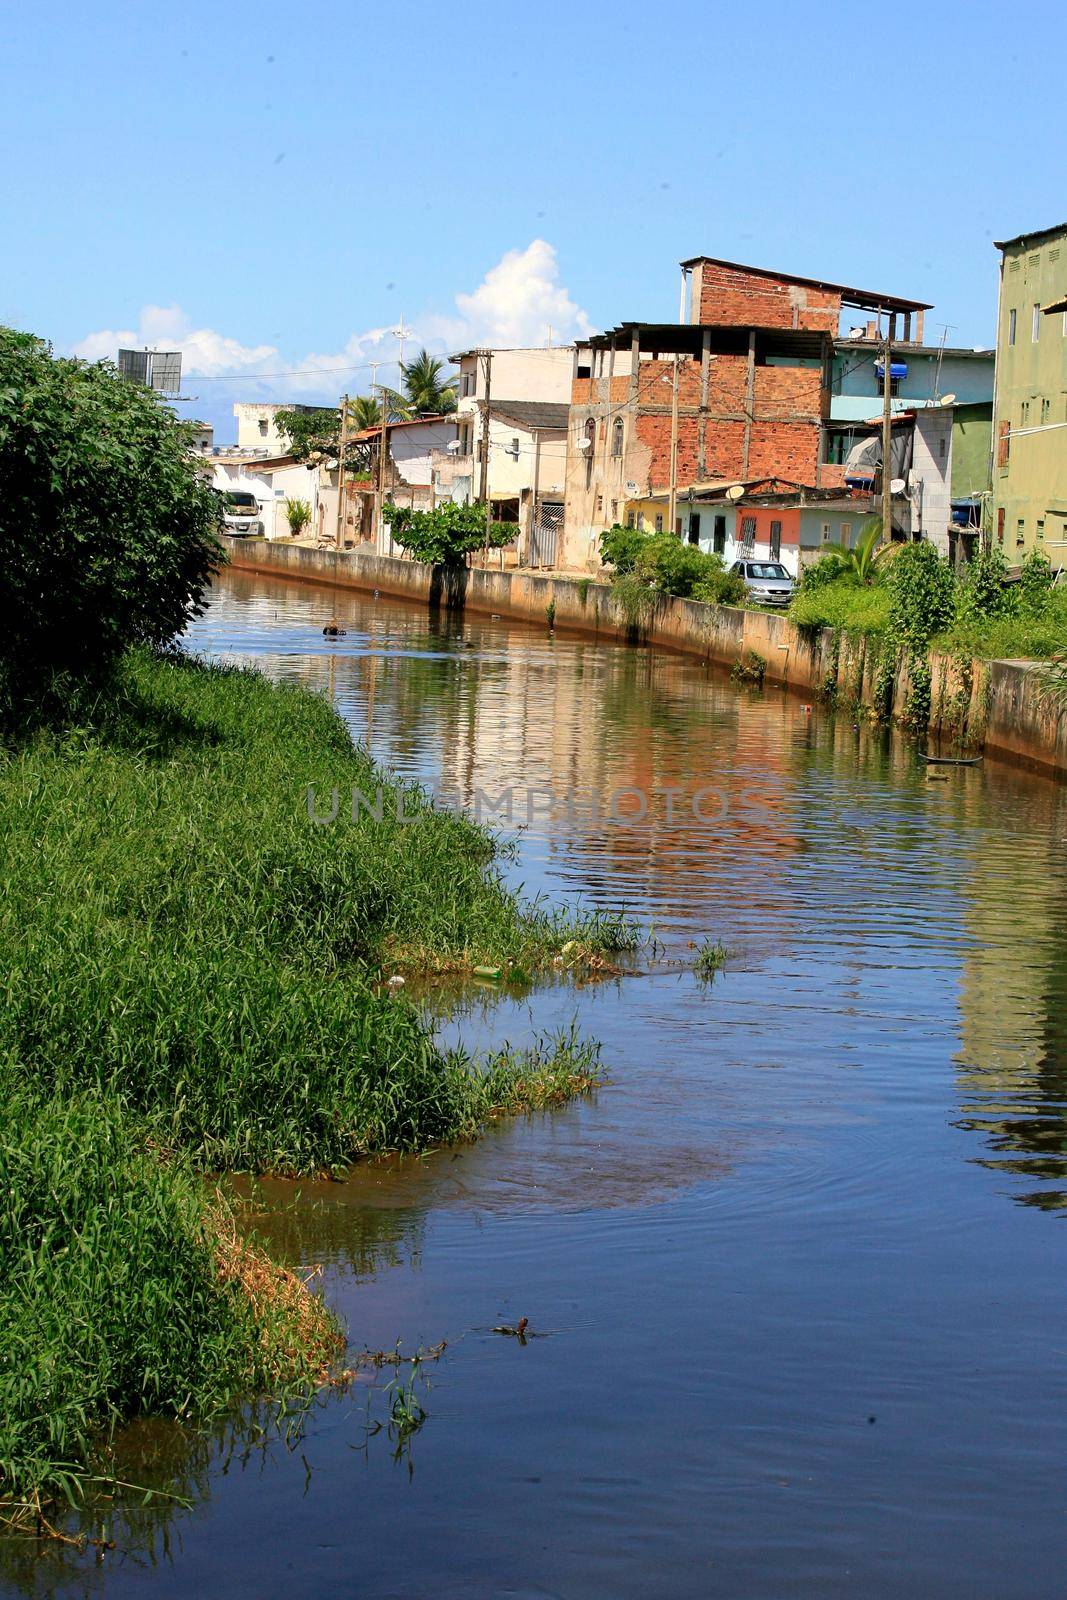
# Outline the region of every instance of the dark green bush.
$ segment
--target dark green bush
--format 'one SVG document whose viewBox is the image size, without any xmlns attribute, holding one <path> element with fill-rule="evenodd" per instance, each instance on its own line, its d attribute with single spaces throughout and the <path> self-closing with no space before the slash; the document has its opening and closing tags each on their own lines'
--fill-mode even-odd
<svg viewBox="0 0 1067 1600">
<path fill-rule="evenodd" d="M 650 535 L 639 529 L 617 524 L 600 535 L 600 550 L 602 561 L 613 568 L 617 577 L 633 572 L 639 551 L 649 542 Z"/>
<path fill-rule="evenodd" d="M 684 543 L 671 533 L 660 533 L 648 539 L 637 553 L 635 571 L 638 578 L 662 593 L 679 597 L 692 597 L 697 586 L 707 586 L 707 593 L 731 592 L 737 587 L 728 581 L 735 575 L 727 574 L 719 556 L 701 551 L 698 547 Z"/>
<path fill-rule="evenodd" d="M 964 625 L 1009 615 L 1014 608 L 1016 598 L 1008 581 L 1008 567 L 1002 552 L 997 546 L 981 547 L 970 564 L 965 568 L 957 581 L 955 599 L 955 614 L 957 621 Z"/>
<path fill-rule="evenodd" d="M 913 651 L 924 650 L 932 636 L 946 627 L 953 616 L 956 584 L 951 568 L 930 542 L 921 541 L 904 545 L 888 565 L 886 581 L 890 599 L 889 616 L 891 637 L 897 645 Z"/>
<path fill-rule="evenodd" d="M 838 552 L 830 552 L 823 555 L 815 562 L 803 567 L 797 591 L 804 594 L 813 593 L 831 584 L 835 584 L 852 576 L 850 563 L 844 555 Z"/>
<path fill-rule="evenodd" d="M 130 643 L 163 644 L 179 633 L 196 610 L 211 574 L 225 559 L 216 535 L 222 523 L 218 496 L 201 478 L 188 447 L 188 432 L 146 388 L 122 379 L 111 364 L 55 358 L 45 343 L 30 335 L 0 328 L 0 666 L 7 709 L 28 695 L 40 699 L 49 680 L 98 672 Z"/>
</svg>

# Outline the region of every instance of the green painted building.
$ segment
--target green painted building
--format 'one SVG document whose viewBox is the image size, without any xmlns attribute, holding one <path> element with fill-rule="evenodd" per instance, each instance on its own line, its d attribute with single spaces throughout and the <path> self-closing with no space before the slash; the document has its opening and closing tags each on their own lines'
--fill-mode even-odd
<svg viewBox="0 0 1067 1600">
<path fill-rule="evenodd" d="M 1002 254 L 994 411 L 993 533 L 1009 561 L 1018 562 L 1033 548 L 1043 549 L 1055 566 L 1067 566 L 1067 222 L 1055 228 L 1026 234 L 996 244 Z"/>
</svg>

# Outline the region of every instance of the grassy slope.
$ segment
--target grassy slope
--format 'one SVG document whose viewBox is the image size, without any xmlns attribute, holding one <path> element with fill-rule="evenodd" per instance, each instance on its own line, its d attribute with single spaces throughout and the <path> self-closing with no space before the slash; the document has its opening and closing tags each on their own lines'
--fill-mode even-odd
<svg viewBox="0 0 1067 1600">
<path fill-rule="evenodd" d="M 443 1053 L 412 1007 L 380 989 L 381 956 L 462 967 L 486 960 L 537 968 L 575 932 L 594 944 L 610 931 L 524 910 L 494 872 L 490 836 L 457 816 L 428 812 L 414 825 L 397 824 L 388 785 L 323 701 L 246 674 L 132 655 L 108 699 L 82 708 L 74 726 L 16 751 L 0 770 L 0 816 L 7 846 L 0 884 L 0 1089 L 6 1118 L 0 1160 L 0 1477 L 24 1494 L 62 1485 L 91 1457 L 96 1429 L 140 1410 L 209 1413 L 241 1392 L 305 1382 L 331 1336 L 328 1320 L 292 1282 L 237 1243 L 226 1210 L 209 1198 L 196 1169 L 322 1170 L 384 1147 L 412 1147 L 473 1133 L 489 1116 L 561 1100 L 592 1083 L 595 1053 L 572 1039 L 524 1059 L 503 1054 L 477 1068 L 460 1052 Z M 304 805 L 309 782 L 323 799 L 333 786 L 387 789 L 385 820 L 314 827 Z"/>
<path fill-rule="evenodd" d="M 952 653 L 965 651 L 981 659 L 1019 658 L 1048 659 L 1067 649 L 1067 588 L 1061 587 L 1051 591 L 1040 611 L 968 623 L 958 622 L 931 641 L 931 650 Z M 789 610 L 790 618 L 801 625 L 836 628 L 847 634 L 884 634 L 889 624 L 889 591 L 883 584 L 862 587 L 843 579 L 812 590 L 799 590 Z"/>
</svg>

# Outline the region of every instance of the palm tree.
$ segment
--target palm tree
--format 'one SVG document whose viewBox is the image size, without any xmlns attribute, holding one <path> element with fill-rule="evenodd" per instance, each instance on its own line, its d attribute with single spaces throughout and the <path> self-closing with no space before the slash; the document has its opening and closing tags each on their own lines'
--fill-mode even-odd
<svg viewBox="0 0 1067 1600">
<path fill-rule="evenodd" d="M 456 410 L 456 391 L 442 380 L 443 361 L 431 357 L 424 347 L 412 361 L 401 365 L 403 392 L 395 397 L 403 406 L 407 415 L 445 414 Z"/>
<path fill-rule="evenodd" d="M 884 551 L 878 548 L 882 533 L 882 520 L 878 516 L 868 519 L 854 547 L 838 543 L 824 545 L 821 553 L 834 555 L 844 564 L 846 573 L 864 586 L 874 581 L 876 563 Z"/>
<path fill-rule="evenodd" d="M 349 404 L 349 419 L 351 424 L 357 431 L 377 426 L 381 419 L 381 408 L 377 399 L 372 396 L 358 396 Z"/>
</svg>

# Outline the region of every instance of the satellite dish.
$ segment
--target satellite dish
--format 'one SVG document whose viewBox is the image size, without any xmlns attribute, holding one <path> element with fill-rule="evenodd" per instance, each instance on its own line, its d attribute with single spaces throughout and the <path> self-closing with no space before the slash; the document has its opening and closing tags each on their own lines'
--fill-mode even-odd
<svg viewBox="0 0 1067 1600">
<path fill-rule="evenodd" d="M 592 447 L 592 441 L 587 437 L 583 436 L 577 440 L 577 449 L 582 452 L 588 452 Z"/>
<path fill-rule="evenodd" d="M 906 487 L 905 480 L 900 478 L 891 479 L 890 488 L 892 494 L 899 494 L 903 493 Z"/>
<path fill-rule="evenodd" d="M 950 393 L 940 398 L 939 405 L 943 407 L 948 407 L 954 405 L 956 401 L 956 396 L 954 393 Z"/>
<path fill-rule="evenodd" d="M 745 487 L 741 484 L 732 484 L 726 491 L 726 498 L 731 501 L 737 501 L 745 494 Z"/>
<path fill-rule="evenodd" d="M 625 486 L 626 493 L 629 498 L 636 498 L 638 494 L 638 484 L 633 481 L 628 481 Z"/>
</svg>

